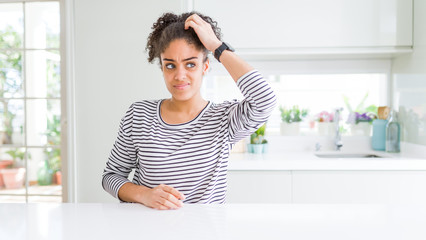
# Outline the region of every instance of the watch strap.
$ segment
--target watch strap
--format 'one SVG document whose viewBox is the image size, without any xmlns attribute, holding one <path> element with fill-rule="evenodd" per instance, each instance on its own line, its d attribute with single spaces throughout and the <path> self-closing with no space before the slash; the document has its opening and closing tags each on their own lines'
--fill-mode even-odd
<svg viewBox="0 0 426 240">
<path fill-rule="evenodd" d="M 222 43 L 214 52 L 214 57 L 218 60 L 216 61 L 220 62 L 220 57 L 225 50 L 235 51 L 234 50 L 229 44 L 228 44 L 224 42 L 222 42 Z"/>
</svg>

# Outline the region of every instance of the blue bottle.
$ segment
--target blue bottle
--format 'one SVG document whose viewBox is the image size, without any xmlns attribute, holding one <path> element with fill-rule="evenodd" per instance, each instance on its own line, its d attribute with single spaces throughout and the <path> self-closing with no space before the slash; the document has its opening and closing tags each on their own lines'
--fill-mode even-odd
<svg viewBox="0 0 426 240">
<path fill-rule="evenodd" d="M 383 119 L 374 119 L 372 124 L 373 128 L 372 139 L 371 144 L 372 142 L 372 149 L 375 150 L 381 151 L 385 151 L 386 147 L 386 126 L 388 122 L 387 120 Z"/>
<path fill-rule="evenodd" d="M 395 111 L 392 110 L 386 126 L 386 152 L 388 152 L 395 153 L 400 152 L 400 126 L 397 119 L 397 115 Z"/>
</svg>

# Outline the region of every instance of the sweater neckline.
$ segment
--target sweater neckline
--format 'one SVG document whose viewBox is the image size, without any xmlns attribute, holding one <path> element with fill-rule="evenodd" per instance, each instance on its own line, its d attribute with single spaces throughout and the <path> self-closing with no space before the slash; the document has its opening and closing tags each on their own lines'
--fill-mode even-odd
<svg viewBox="0 0 426 240">
<path fill-rule="evenodd" d="M 162 99 L 158 101 L 157 106 L 157 117 L 159 121 L 162 125 L 167 127 L 170 128 L 174 128 L 178 129 L 183 128 L 189 125 L 194 124 L 199 120 L 211 105 L 211 101 L 208 101 L 208 103 L 206 105 L 200 112 L 196 117 L 189 121 L 183 123 L 175 124 L 170 124 L 165 122 L 161 116 L 161 110 L 160 112 L 161 103 L 166 99 Z"/>
</svg>

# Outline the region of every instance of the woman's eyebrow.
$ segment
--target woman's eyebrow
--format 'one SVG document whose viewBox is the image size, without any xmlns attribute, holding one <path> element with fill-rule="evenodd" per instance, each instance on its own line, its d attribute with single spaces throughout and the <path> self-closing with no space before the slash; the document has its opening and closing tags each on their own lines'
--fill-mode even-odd
<svg viewBox="0 0 426 240">
<path fill-rule="evenodd" d="M 189 58 L 183 59 L 183 61 L 188 61 L 194 59 L 198 59 L 198 57 L 191 57 Z M 163 58 L 163 61 L 168 61 L 175 62 L 175 60 L 166 58 Z"/>
</svg>

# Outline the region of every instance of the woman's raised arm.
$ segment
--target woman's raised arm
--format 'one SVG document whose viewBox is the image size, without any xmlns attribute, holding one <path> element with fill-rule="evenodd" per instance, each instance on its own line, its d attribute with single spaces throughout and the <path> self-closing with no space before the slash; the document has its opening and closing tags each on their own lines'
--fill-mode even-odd
<svg viewBox="0 0 426 240">
<path fill-rule="evenodd" d="M 185 24 L 185 29 L 188 29 L 189 27 L 193 28 L 200 40 L 203 44 L 209 51 L 214 52 L 222 43 L 216 36 L 213 31 L 210 24 L 204 21 L 201 17 L 196 14 L 194 14 L 186 19 Z M 253 69 L 250 65 L 233 52 L 229 51 L 224 51 L 220 57 L 221 62 L 234 80 L 236 83 L 239 78 Z"/>
</svg>

